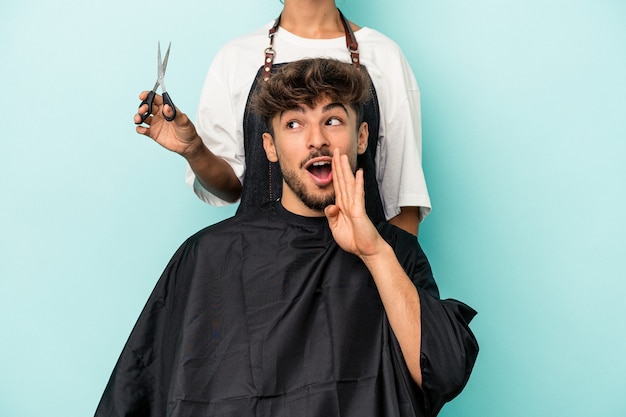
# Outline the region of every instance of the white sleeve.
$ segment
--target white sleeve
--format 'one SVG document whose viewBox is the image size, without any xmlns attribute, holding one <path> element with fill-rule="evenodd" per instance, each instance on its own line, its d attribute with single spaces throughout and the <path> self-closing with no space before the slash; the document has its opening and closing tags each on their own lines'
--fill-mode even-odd
<svg viewBox="0 0 626 417">
<path fill-rule="evenodd" d="M 420 208 L 421 221 L 432 210 L 422 167 L 422 148 L 420 98 L 420 92 L 413 73 L 405 57 L 398 48 L 394 57 L 388 60 L 381 86 L 380 100 L 381 124 L 379 134 L 378 152 L 376 157 L 377 177 L 385 214 L 388 220 L 400 213 L 400 207 L 416 206 Z"/>
<path fill-rule="evenodd" d="M 220 74 L 228 74 L 223 63 L 224 59 L 219 54 L 210 67 L 203 87 L 201 92 L 195 125 L 198 133 L 207 147 L 216 155 L 224 159 L 231 166 L 238 178 L 242 181 L 245 165 L 244 148 L 242 134 L 238 125 L 238 119 L 235 113 L 239 108 L 232 100 L 236 96 L 231 90 L 230 83 Z M 188 165 L 186 172 L 186 183 L 191 186 L 198 197 L 206 203 L 216 206 L 222 206 L 232 204 L 212 194 L 203 187 L 196 178 L 195 174 Z"/>
</svg>

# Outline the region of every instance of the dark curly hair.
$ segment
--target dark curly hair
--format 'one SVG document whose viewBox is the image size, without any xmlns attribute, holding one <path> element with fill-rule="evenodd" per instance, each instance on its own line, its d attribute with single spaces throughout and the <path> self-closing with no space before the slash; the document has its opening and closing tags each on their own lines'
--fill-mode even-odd
<svg viewBox="0 0 626 417">
<path fill-rule="evenodd" d="M 293 109 L 303 104 L 313 108 L 323 99 L 329 99 L 334 102 L 350 105 L 355 111 L 357 115 L 357 128 L 360 124 L 363 116 L 363 103 L 367 99 L 369 85 L 363 73 L 352 65 L 332 59 L 317 58 L 294 61 L 284 65 L 266 81 L 262 81 L 260 87 L 251 98 L 252 107 L 257 114 L 264 118 L 271 133 L 272 128 L 271 123 L 273 117 L 284 111 Z"/>
</svg>

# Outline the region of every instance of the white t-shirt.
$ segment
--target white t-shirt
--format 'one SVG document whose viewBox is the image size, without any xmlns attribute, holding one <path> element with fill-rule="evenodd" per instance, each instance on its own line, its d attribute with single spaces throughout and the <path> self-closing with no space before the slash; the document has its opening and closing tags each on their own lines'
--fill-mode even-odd
<svg viewBox="0 0 626 417">
<path fill-rule="evenodd" d="M 364 27 L 355 32 L 359 47 L 361 65 L 365 66 L 375 87 L 380 109 L 380 128 L 378 134 L 378 146 L 375 159 L 376 175 L 386 218 L 390 219 L 400 213 L 400 206 L 420 206 L 422 220 L 430 211 L 431 207 L 421 163 L 421 137 L 420 92 L 412 71 L 398 45 L 387 37 L 372 29 Z M 243 128 L 244 111 L 251 87 L 257 72 L 264 62 L 264 51 L 269 45 L 268 31 L 273 21 L 259 30 L 228 42 L 217 54 L 209 69 L 201 94 L 196 120 L 196 129 L 209 149 L 229 163 L 242 183 L 245 167 Z M 346 46 L 345 37 L 330 39 L 309 39 L 299 37 L 280 27 L 274 36 L 275 64 L 290 62 L 300 59 L 319 57 L 336 59 L 350 63 L 350 56 Z M 188 166 L 186 181 L 203 201 L 216 206 L 230 204 L 210 193 L 198 182 L 192 170 Z"/>
</svg>

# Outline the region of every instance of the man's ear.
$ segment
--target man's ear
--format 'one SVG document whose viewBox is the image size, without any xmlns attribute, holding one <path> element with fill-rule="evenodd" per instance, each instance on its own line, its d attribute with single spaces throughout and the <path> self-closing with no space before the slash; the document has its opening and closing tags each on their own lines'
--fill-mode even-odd
<svg viewBox="0 0 626 417">
<path fill-rule="evenodd" d="M 266 153 L 267 159 L 271 162 L 277 162 L 278 160 L 273 138 L 271 134 L 267 132 L 262 134 L 263 140 L 263 146 Z"/>
<path fill-rule="evenodd" d="M 368 125 L 366 122 L 362 122 L 359 128 L 357 142 L 357 153 L 362 154 L 367 150 L 369 134 Z"/>
</svg>

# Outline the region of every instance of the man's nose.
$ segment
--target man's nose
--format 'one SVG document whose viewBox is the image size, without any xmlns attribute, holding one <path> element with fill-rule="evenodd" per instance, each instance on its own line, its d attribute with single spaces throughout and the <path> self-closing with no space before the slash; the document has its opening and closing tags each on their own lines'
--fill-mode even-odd
<svg viewBox="0 0 626 417">
<path fill-rule="evenodd" d="M 330 144 L 325 132 L 322 126 L 313 125 L 309 131 L 308 140 L 308 147 L 319 149 L 326 146 L 329 146 Z"/>
</svg>

